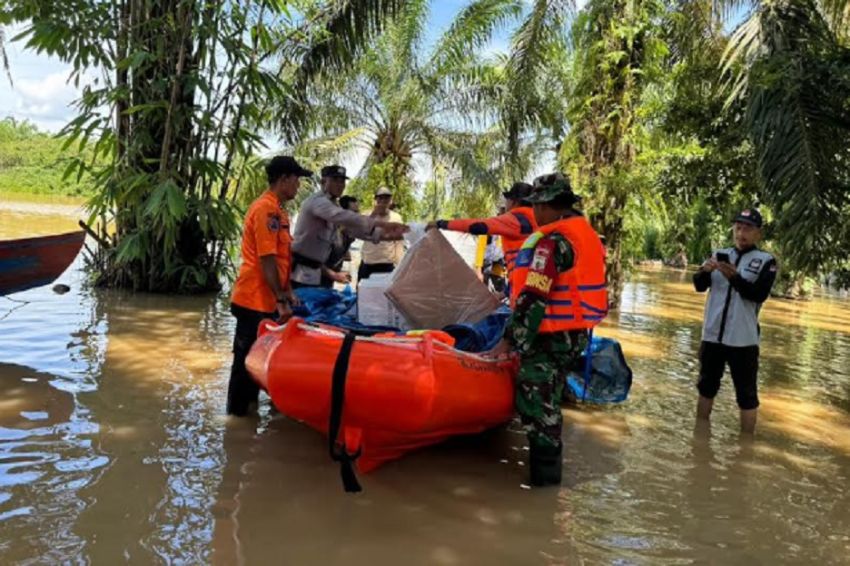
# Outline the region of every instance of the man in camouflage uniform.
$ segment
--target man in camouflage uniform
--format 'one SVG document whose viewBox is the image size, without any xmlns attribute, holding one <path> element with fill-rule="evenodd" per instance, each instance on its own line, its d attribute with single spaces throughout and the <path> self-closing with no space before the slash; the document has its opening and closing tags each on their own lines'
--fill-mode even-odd
<svg viewBox="0 0 850 566">
<path fill-rule="evenodd" d="M 556 232 L 547 235 L 537 232 L 530 237 L 524 246 L 529 271 L 506 330 L 506 338 L 520 356 L 521 365 L 516 382 L 515 403 L 528 437 L 530 450 L 530 478 L 532 486 L 560 485 L 562 466 L 562 415 L 560 407 L 567 371 L 577 367 L 588 342 L 588 332 L 584 330 L 541 333 L 540 328 L 544 318 L 551 288 L 558 275 L 573 268 L 575 255 L 571 244 L 564 236 Z M 568 180 L 559 173 L 536 178 L 530 200 L 533 204 L 537 223 L 543 229 L 546 224 L 582 214 L 572 208 L 580 199 L 572 192 Z"/>
</svg>

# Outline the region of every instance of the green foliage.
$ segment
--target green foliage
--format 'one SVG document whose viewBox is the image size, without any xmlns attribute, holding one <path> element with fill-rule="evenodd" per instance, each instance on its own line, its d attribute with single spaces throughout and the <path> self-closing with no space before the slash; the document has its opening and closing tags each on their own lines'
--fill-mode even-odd
<svg viewBox="0 0 850 566">
<path fill-rule="evenodd" d="M 743 206 L 759 205 L 773 223 L 765 233 L 794 284 L 825 271 L 846 272 L 850 240 L 850 0 L 590 0 L 577 15 L 569 0 L 468 0 L 445 32 L 432 43 L 426 30 L 430 12 L 443 6 L 428 0 L 262 0 L 203 3 L 192 0 L 31 0 L 0 5 L 0 26 L 26 25 L 17 40 L 72 65 L 74 81 L 95 69 L 107 71 L 77 102 L 78 115 L 57 139 L 11 128 L 27 139 L 8 143 L 8 124 L 0 121 L 0 162 L 15 161 L 1 173 L 53 190 L 67 190 L 54 176 L 63 169 L 82 191 L 93 190 L 92 216 L 107 244 L 96 261 L 102 283 L 143 289 L 192 291 L 213 288 L 228 269 L 240 211 L 266 187 L 262 172 L 263 134 L 280 134 L 287 149 L 312 169 L 364 153 L 367 160 L 348 188 L 369 207 L 379 185 L 391 187 L 404 217 L 410 220 L 492 215 L 505 186 L 528 177 L 555 153 L 559 168 L 570 173 L 590 218 L 607 239 L 614 299 L 628 261 L 684 256 L 695 262 L 729 240 L 728 220 Z M 507 54 L 484 53 L 497 29 L 511 35 Z M 316 188 L 315 181 L 307 181 L 294 206 Z M 420 164 L 430 168 L 423 183 L 417 183 Z M 743 23 L 730 35 L 723 30 L 743 16 Z M 0 67 L 8 37 L 0 33 Z"/>
<path fill-rule="evenodd" d="M 94 183 L 89 175 L 84 175 L 81 180 L 63 178 L 69 159 L 76 155 L 76 151 L 64 147 L 64 140 L 40 131 L 32 124 L 26 121 L 20 122 L 10 118 L 0 119 L 0 191 L 71 196 L 90 195 L 95 191 Z"/>
<path fill-rule="evenodd" d="M 261 131 L 285 114 L 291 117 L 279 130 L 288 136 L 299 123 L 300 94 L 321 69 L 340 69 L 377 33 L 402 0 L 346 0 L 327 2 L 264 0 L 205 3 L 194 0 L 36 0 L 0 6 L 0 25 L 22 22 L 27 27 L 16 39 L 37 52 L 52 55 L 72 66 L 73 81 L 95 69 L 106 71 L 98 82 L 85 87 L 77 104 L 78 114 L 62 132 L 67 147 L 74 145 L 91 153 L 80 152 L 65 171 L 69 177 L 92 178 L 97 190 L 90 202 L 90 224 L 97 222 L 103 247 L 92 261 L 100 284 L 141 290 L 193 292 L 214 289 L 230 268 L 229 251 L 239 231 L 236 206 L 244 180 L 256 189 L 255 157 L 263 146 Z M 297 9 L 303 17 L 294 19 L 290 12 Z"/>
<path fill-rule="evenodd" d="M 390 158 L 369 168 L 365 175 L 354 179 L 348 186 L 346 193 L 357 197 L 360 203 L 361 211 L 366 212 L 372 209 L 375 192 L 381 187 L 388 187 L 393 193 L 393 201 L 398 207 L 397 212 L 405 219 L 412 220 L 416 218 L 416 202 L 414 194 L 414 187 L 411 179 L 407 176 L 398 174 L 399 166 Z"/>
<path fill-rule="evenodd" d="M 417 0 L 406 3 L 386 32 L 357 62 L 349 72 L 341 76 L 336 73 L 323 77 L 309 93 L 313 132 L 320 141 L 311 140 L 296 147 L 295 153 L 315 155 L 317 149 L 324 147 L 326 163 L 356 149 L 367 151 L 366 162 L 348 191 L 361 196 L 368 207 L 377 186 L 384 185 L 392 189 L 403 216 L 414 219 L 417 215 L 446 214 L 445 205 L 434 206 L 434 184 L 421 188 L 414 184 L 414 160 L 420 159 L 445 172 L 439 184 L 446 192 L 445 203 L 451 203 L 452 209 L 469 213 L 484 209 L 483 203 L 492 203 L 499 190 L 515 180 L 520 167 L 530 168 L 535 154 L 530 150 L 509 164 L 502 149 L 508 147 L 502 133 L 483 126 L 487 118 L 486 104 L 492 101 L 493 91 L 498 89 L 498 67 L 482 61 L 474 50 L 485 45 L 493 30 L 521 14 L 521 3 L 513 0 L 477 0 L 469 3 L 429 50 L 422 49 L 430 2 Z M 417 206 L 416 199 L 423 199 L 426 204 Z"/>
<path fill-rule="evenodd" d="M 755 63 L 749 77 L 750 94 L 747 122 L 757 149 L 759 172 L 765 187 L 765 197 L 777 210 L 777 233 L 785 260 L 796 269 L 812 272 L 822 267 L 829 267 L 846 258 L 850 243 L 842 240 L 842 223 L 850 219 L 850 172 L 850 50 L 838 45 L 811 5 L 807 8 L 789 6 L 763 12 L 762 25 L 776 25 L 774 44 L 769 47 L 769 54 Z M 793 20 L 793 35 L 788 35 L 789 20 Z"/>
<path fill-rule="evenodd" d="M 639 238 L 631 237 L 627 250 L 622 249 L 631 227 L 635 225 L 634 217 L 629 221 L 629 209 L 632 203 L 649 202 L 638 195 L 648 195 L 652 163 L 640 160 L 641 153 L 648 148 L 646 96 L 650 86 L 662 76 L 662 65 L 669 51 L 662 34 L 661 18 L 666 7 L 658 0 L 627 1 L 621 0 L 591 0 L 573 24 L 574 74 L 569 115 L 572 127 L 559 156 L 561 167 L 570 170 L 576 187 L 587 196 L 587 204 L 593 224 L 606 237 L 608 270 L 612 301 L 617 303 L 624 275 L 622 260 L 642 247 Z"/>
</svg>

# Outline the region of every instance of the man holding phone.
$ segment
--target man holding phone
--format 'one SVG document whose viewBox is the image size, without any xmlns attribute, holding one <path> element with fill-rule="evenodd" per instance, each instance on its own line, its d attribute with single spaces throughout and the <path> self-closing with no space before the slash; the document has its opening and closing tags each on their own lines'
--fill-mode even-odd
<svg viewBox="0 0 850 566">
<path fill-rule="evenodd" d="M 700 374 L 697 386 L 699 393 L 697 416 L 699 420 L 709 420 L 713 405 L 727 363 L 736 392 L 736 398 L 740 411 L 742 432 L 752 434 L 755 428 L 759 403 L 757 391 L 760 335 L 758 317 L 762 305 L 768 298 L 776 277 L 777 264 L 773 256 L 757 248 L 761 239 L 763 220 L 758 210 L 751 208 L 742 211 L 733 221 L 734 248 L 718 249 L 701 267 L 693 277 L 697 292 L 711 291 L 706 304 L 700 352 Z"/>
</svg>

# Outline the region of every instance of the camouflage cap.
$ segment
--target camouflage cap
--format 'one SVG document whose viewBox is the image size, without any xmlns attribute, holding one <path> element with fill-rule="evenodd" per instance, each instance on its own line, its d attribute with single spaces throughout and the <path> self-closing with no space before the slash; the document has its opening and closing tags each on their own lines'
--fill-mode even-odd
<svg viewBox="0 0 850 566">
<path fill-rule="evenodd" d="M 581 199 L 573 193 L 569 178 L 558 172 L 536 177 L 533 184 L 533 189 L 527 200 L 532 203 L 548 203 L 562 195 L 573 197 L 575 203 Z"/>
</svg>

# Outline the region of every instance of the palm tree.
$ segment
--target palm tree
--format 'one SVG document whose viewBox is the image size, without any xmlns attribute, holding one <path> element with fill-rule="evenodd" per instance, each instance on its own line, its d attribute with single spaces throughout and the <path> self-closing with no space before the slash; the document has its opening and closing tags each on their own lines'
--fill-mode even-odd
<svg viewBox="0 0 850 566">
<path fill-rule="evenodd" d="M 519 138 L 530 128 L 539 128 L 547 131 L 555 143 L 559 143 L 566 130 L 567 87 L 571 81 L 568 24 L 576 6 L 573 0 L 534 0 L 512 35 L 510 49 L 506 64 L 504 93 L 498 105 L 502 125 L 507 135 L 511 157 L 515 159 L 519 146 Z"/>
<path fill-rule="evenodd" d="M 70 172 L 93 171 L 100 191 L 90 203 L 91 222 L 100 221 L 99 250 L 94 260 L 101 284 L 151 291 L 194 291 L 216 287 L 227 265 L 226 252 L 238 230 L 234 201 L 254 156 L 263 147 L 261 134 L 271 109 L 298 107 L 300 91 L 313 82 L 323 69 L 343 70 L 385 27 L 406 0 L 328 0 L 312 2 L 269 0 L 202 2 L 195 0 L 126 0 L 103 2 L 96 0 L 35 0 L 2 5 L 0 23 L 25 22 L 27 47 L 55 56 L 72 65 L 75 78 L 90 70 L 104 73 L 97 85 L 86 87 L 77 105 L 78 115 L 63 131 L 70 143 L 94 146 L 95 160 L 76 159 Z M 286 127 L 298 127 L 296 111 Z"/>
<path fill-rule="evenodd" d="M 570 91 L 570 130 L 559 157 L 563 168 L 572 172 L 577 185 L 588 196 L 586 206 L 593 224 L 606 240 L 609 290 L 612 307 L 618 304 L 624 276 L 622 253 L 627 207 L 636 206 L 641 182 L 635 165 L 644 126 L 638 114 L 644 91 L 656 80 L 667 52 L 660 24 L 665 8 L 659 0 L 591 0 L 576 19 L 573 27 L 574 83 Z"/>
<path fill-rule="evenodd" d="M 745 2 L 720 2 L 721 15 L 733 9 L 745 10 L 745 18 L 735 31 L 725 55 L 725 70 L 729 79 L 729 102 L 743 100 L 747 108 L 746 124 L 755 145 L 764 200 L 774 210 L 776 218 L 774 230 L 786 263 L 792 269 L 811 273 L 840 266 L 850 254 L 846 225 L 850 217 L 850 52 L 850 0 L 762 0 Z"/>
<path fill-rule="evenodd" d="M 514 146 L 509 154 L 508 141 L 496 110 L 507 99 L 505 83 L 509 61 L 502 57 L 484 58 L 474 52 L 489 40 L 494 29 L 518 18 L 524 9 L 519 0 L 475 0 L 465 7 L 442 36 L 428 50 L 424 44 L 430 1 L 416 0 L 408 3 L 387 31 L 345 76 L 327 76 L 310 91 L 314 138 L 298 150 L 309 155 L 322 146 L 339 152 L 344 145 L 366 153 L 365 163 L 352 187 L 353 192 L 371 190 L 379 183 L 393 187 L 407 213 L 417 210 L 435 214 L 447 212 L 434 206 L 418 207 L 414 204 L 414 164 L 417 159 L 427 162 L 434 171 L 441 170 L 440 180 L 451 185 L 452 198 L 445 201 L 463 202 L 457 212 L 483 212 L 491 207 L 500 187 L 510 180 L 524 176 L 530 168 L 540 145 L 540 138 L 526 131 L 514 135 Z"/>
</svg>

